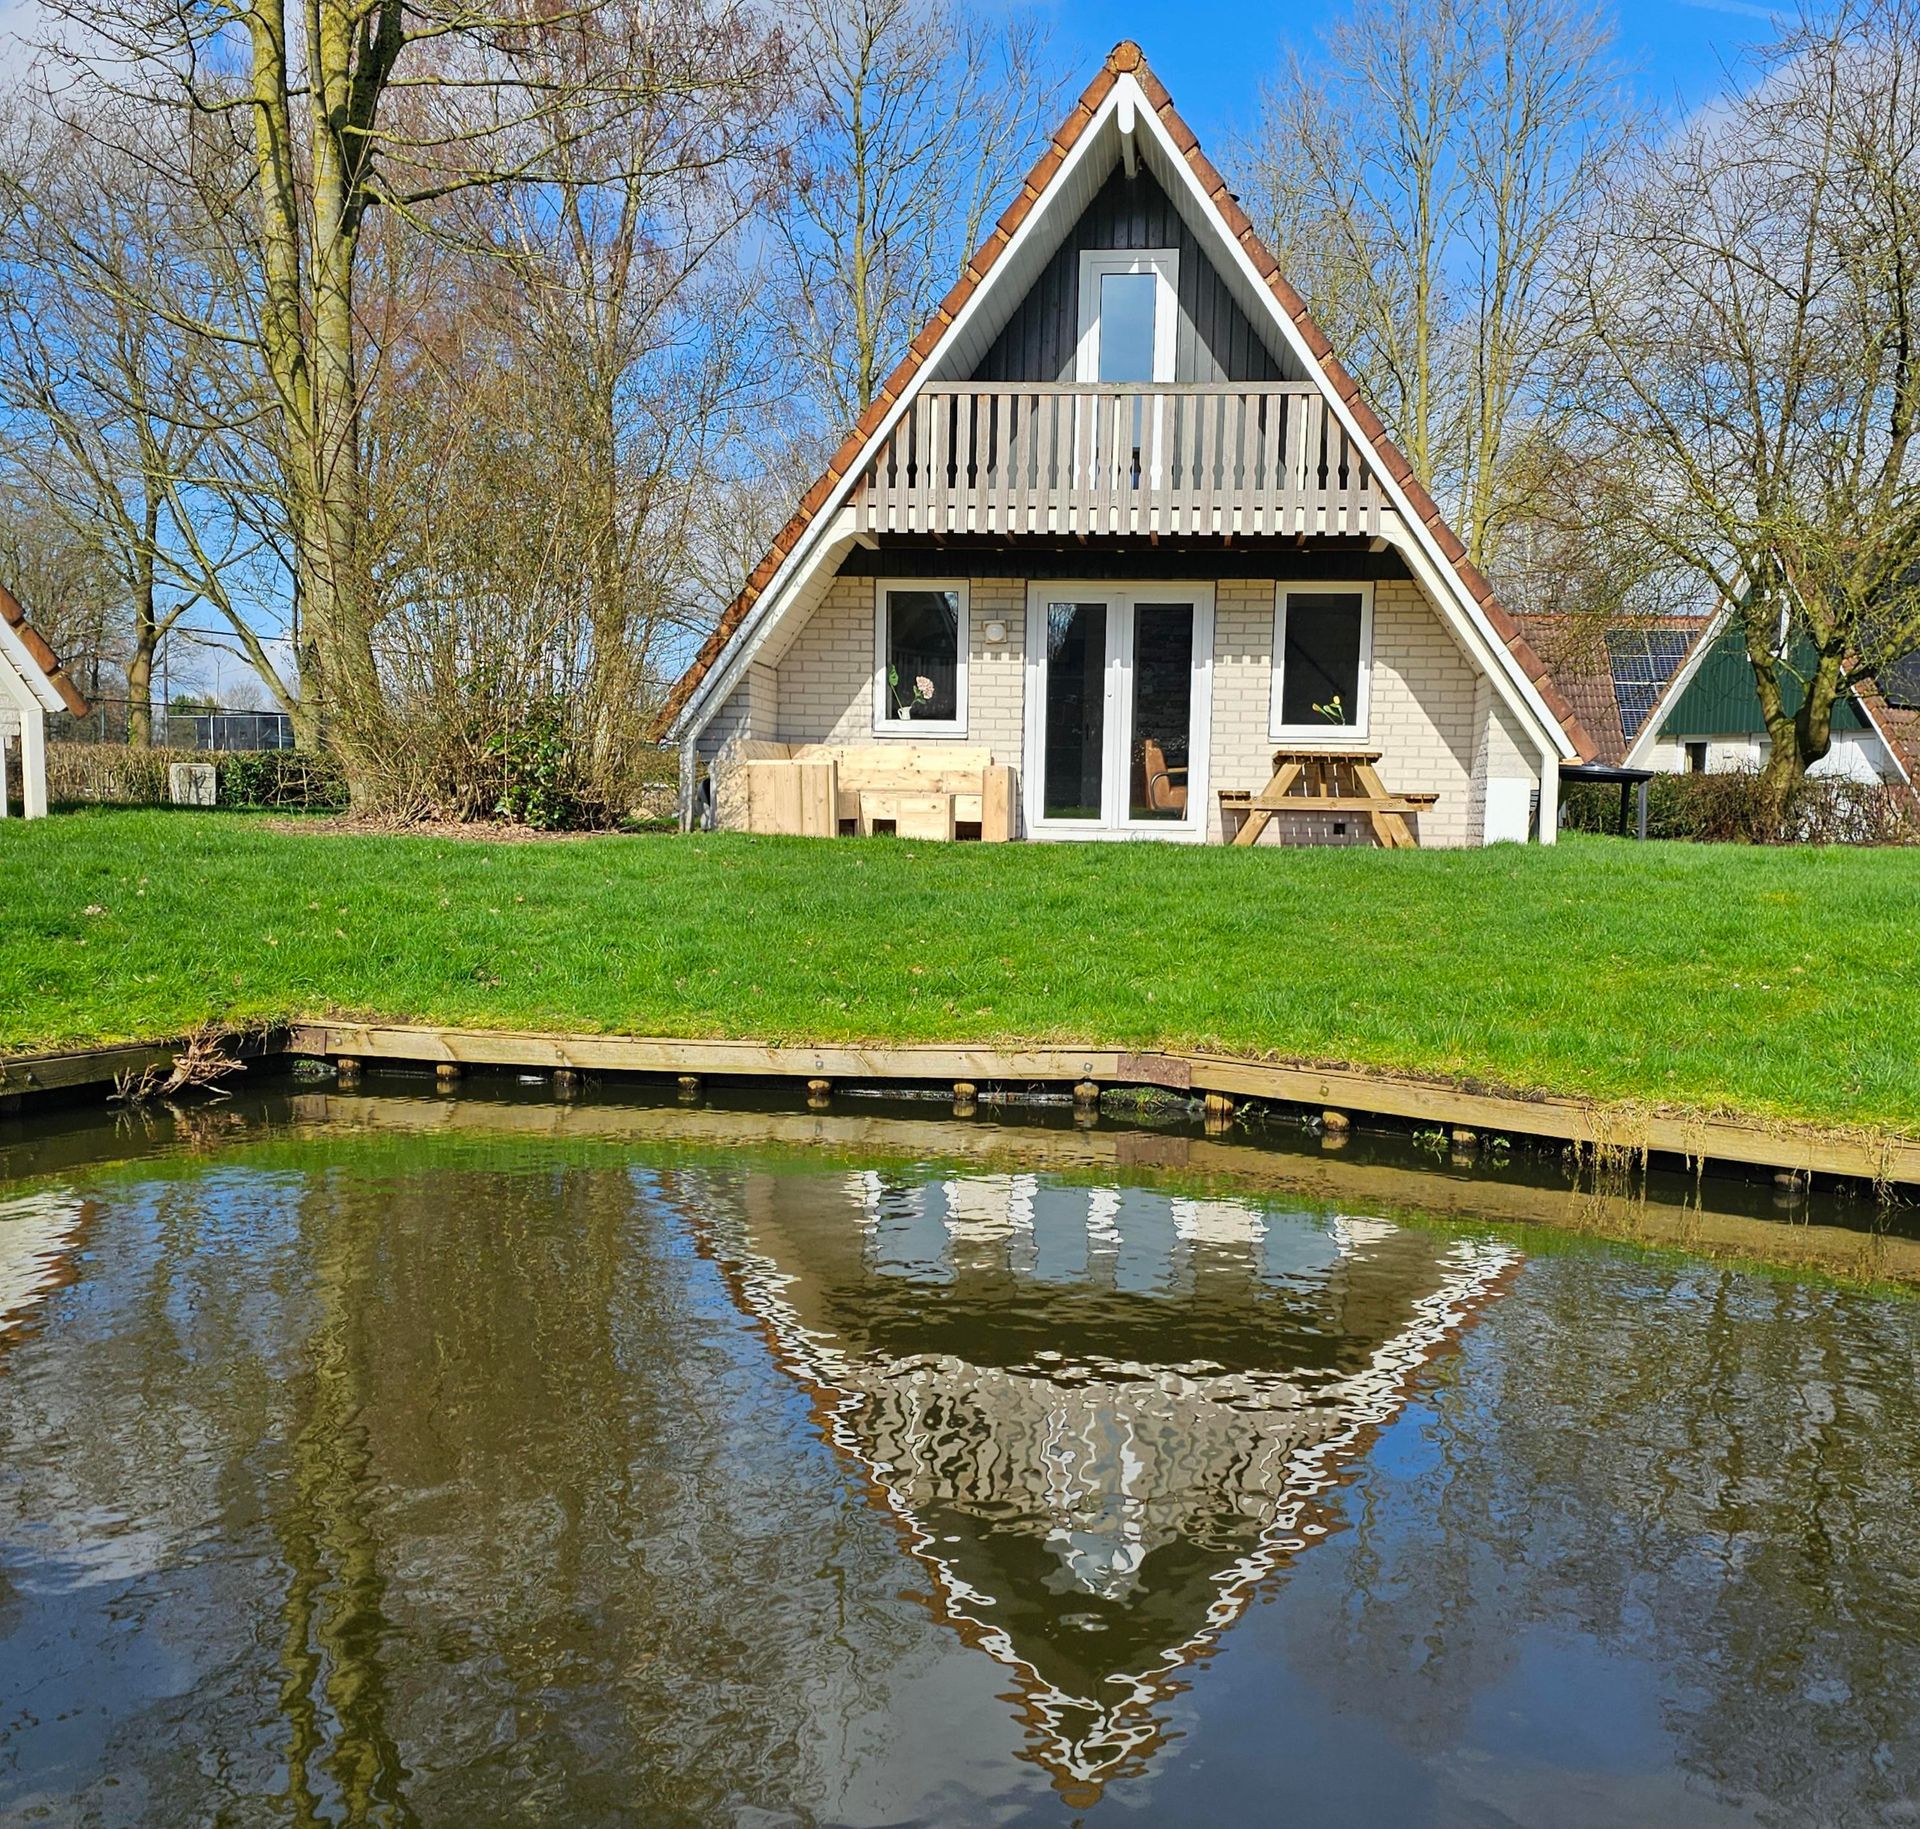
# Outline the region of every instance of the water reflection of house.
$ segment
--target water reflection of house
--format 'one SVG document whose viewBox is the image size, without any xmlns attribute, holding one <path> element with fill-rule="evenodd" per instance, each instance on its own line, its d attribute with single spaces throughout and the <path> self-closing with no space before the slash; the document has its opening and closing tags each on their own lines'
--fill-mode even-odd
<svg viewBox="0 0 1920 1829">
<path fill-rule="evenodd" d="M 817 1418 L 932 1575 L 935 1614 L 1012 1670 L 1033 1749 L 1066 1794 L 1082 1799 L 1143 1765 L 1167 1734 L 1162 1704 L 1279 1567 L 1332 1526 L 1325 1495 L 1405 1401 L 1420 1370 L 1465 1327 L 1518 1258 L 1507 1246 L 1363 1219 L 1271 1214 L 1250 1203 L 1065 1185 L 1019 1174 L 916 1183 L 864 1172 L 842 1180 L 752 1173 L 736 1221 L 716 1219 L 712 1243 L 740 1299 L 814 1399 Z"/>
</svg>

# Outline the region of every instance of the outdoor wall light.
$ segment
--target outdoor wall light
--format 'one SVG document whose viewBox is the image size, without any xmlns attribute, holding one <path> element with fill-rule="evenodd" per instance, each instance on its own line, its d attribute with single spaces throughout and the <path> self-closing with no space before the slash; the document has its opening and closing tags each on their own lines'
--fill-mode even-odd
<svg viewBox="0 0 1920 1829">
<path fill-rule="evenodd" d="M 1007 624 L 999 619 L 986 622 L 984 629 L 984 636 L 987 644 L 1001 644 L 1007 640 Z"/>
</svg>

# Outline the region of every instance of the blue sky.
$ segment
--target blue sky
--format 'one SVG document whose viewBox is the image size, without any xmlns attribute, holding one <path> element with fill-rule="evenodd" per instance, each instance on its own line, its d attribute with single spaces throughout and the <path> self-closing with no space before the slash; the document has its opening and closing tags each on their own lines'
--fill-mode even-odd
<svg viewBox="0 0 1920 1829">
<path fill-rule="evenodd" d="M 1115 42 L 1136 39 L 1204 145 L 1222 150 L 1233 128 L 1252 123 L 1259 85 L 1279 65 L 1284 43 L 1310 50 L 1322 25 L 1346 10 L 1339 0 L 1304 0 L 1290 7 L 1255 0 L 1092 0 L 1052 0 L 1055 45 L 1089 76 Z M 1647 100 L 1665 107 L 1694 108 L 1715 94 L 1728 67 L 1738 65 L 1744 50 L 1776 35 L 1785 15 L 1747 0 L 1629 0 L 1611 10 L 1617 23 L 1617 56 Z"/>
</svg>

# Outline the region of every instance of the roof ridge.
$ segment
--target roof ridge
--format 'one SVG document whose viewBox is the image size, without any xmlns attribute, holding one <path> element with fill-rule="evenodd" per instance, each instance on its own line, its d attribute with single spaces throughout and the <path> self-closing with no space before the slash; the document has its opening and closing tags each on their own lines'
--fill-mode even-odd
<svg viewBox="0 0 1920 1829">
<path fill-rule="evenodd" d="M 74 716 L 86 716 L 90 709 L 88 701 L 67 673 L 56 653 L 30 621 L 18 600 L 4 584 L 0 584 L 0 614 L 21 640 L 31 657 Z"/>
<path fill-rule="evenodd" d="M 1332 390 L 1346 406 L 1462 585 L 1560 724 L 1577 754 L 1588 758 L 1598 747 L 1546 666 L 1444 518 L 1440 509 L 1336 355 L 1216 167 L 1209 160 L 1135 41 L 1125 38 L 1115 45 L 1026 175 L 1010 203 L 854 426 L 669 694 L 653 725 L 656 738 L 662 736 L 693 695 L 816 515 L 965 304 L 993 267 L 1121 75 L 1132 76 L 1212 205 L 1312 354 Z"/>
</svg>

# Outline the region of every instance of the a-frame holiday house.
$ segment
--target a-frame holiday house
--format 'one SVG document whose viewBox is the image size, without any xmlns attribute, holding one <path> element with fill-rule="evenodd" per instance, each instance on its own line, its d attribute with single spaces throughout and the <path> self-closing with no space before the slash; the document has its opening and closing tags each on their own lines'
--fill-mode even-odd
<svg viewBox="0 0 1920 1829">
<path fill-rule="evenodd" d="M 1559 766 L 1590 748 L 1577 717 L 1348 376 L 1133 44 L 1113 51 L 978 252 L 671 693 L 659 728 L 683 747 L 682 816 L 755 829 L 1003 837 L 1470 845 L 1554 835 Z"/>
</svg>

